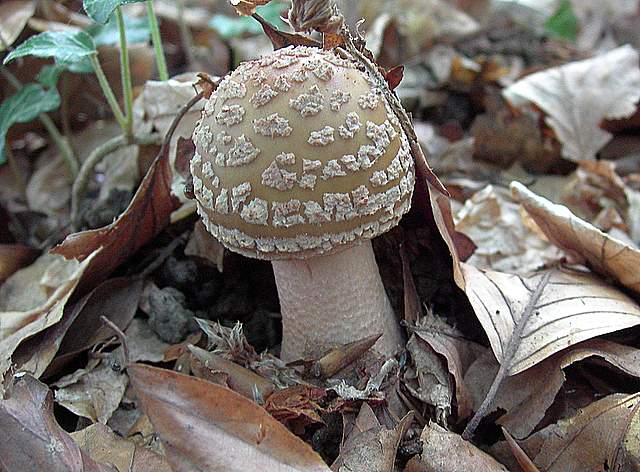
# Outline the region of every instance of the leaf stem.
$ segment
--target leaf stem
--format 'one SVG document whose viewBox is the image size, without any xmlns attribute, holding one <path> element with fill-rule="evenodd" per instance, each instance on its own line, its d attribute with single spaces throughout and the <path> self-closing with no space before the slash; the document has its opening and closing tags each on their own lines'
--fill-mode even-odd
<svg viewBox="0 0 640 472">
<path fill-rule="evenodd" d="M 122 112 L 107 78 L 101 66 L 96 54 L 92 54 L 90 57 L 91 64 L 100 86 L 114 115 L 116 120 L 125 134 L 126 134 L 126 119 Z"/>
<path fill-rule="evenodd" d="M 551 269 L 544 274 L 532 294 L 515 327 L 504 352 L 502 361 L 499 369 L 482 403 L 472 418 L 467 425 L 461 437 L 469 442 L 480 422 L 489 411 L 489 409 L 503 381 L 509 374 L 511 363 L 521 341 L 523 331 L 539 300 L 545 288 L 552 273 Z"/>
<path fill-rule="evenodd" d="M 119 32 L 120 54 L 120 60 L 121 78 L 125 109 L 125 127 L 124 131 L 126 139 L 131 139 L 133 132 L 133 93 L 129 53 L 127 47 L 126 33 L 124 20 L 121 7 L 119 5 L 115 11 Z"/>
<path fill-rule="evenodd" d="M 168 71 L 164 54 L 162 44 L 158 22 L 153 7 L 153 0 L 146 0 L 148 20 L 150 25 L 151 35 L 155 53 L 159 77 L 160 81 L 167 81 L 169 78 Z"/>
</svg>

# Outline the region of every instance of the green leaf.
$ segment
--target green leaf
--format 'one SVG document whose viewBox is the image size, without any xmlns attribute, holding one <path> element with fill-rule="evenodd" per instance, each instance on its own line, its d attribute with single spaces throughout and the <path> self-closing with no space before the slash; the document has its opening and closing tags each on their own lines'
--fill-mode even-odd
<svg viewBox="0 0 640 472">
<path fill-rule="evenodd" d="M 16 58 L 27 56 L 33 56 L 45 58 L 54 58 L 57 64 L 71 64 L 79 61 L 97 52 L 94 42 L 91 36 L 84 31 L 74 32 L 65 31 L 63 32 L 45 32 L 31 37 L 17 47 L 7 55 L 3 62 L 5 64 Z"/>
<path fill-rule="evenodd" d="M 83 0 L 83 7 L 88 16 L 100 24 L 106 24 L 110 18 L 115 9 L 119 6 L 131 3 L 138 3 L 145 0 Z"/>
<path fill-rule="evenodd" d="M 212 17 L 208 24 L 210 27 L 218 32 L 222 38 L 227 39 L 241 36 L 245 34 L 258 34 L 262 33 L 262 28 L 259 22 L 252 17 L 244 16 L 238 16 L 234 17 L 218 14 Z M 278 1 L 273 1 L 266 5 L 256 8 L 257 13 L 270 23 L 278 28 L 283 28 L 287 25 L 279 18 L 286 5 Z"/>
<path fill-rule="evenodd" d="M 37 81 L 45 87 L 48 88 L 56 88 L 58 80 L 61 73 L 65 68 L 59 65 L 47 65 L 42 68 L 36 77 Z"/>
<path fill-rule="evenodd" d="M 14 95 L 5 100 L 0 106 L 0 164 L 3 164 L 6 160 L 4 149 L 6 141 L 6 136 L 11 126 L 17 123 L 23 123 L 30 122 L 42 113 L 54 110 L 60 106 L 60 97 L 57 90 L 54 88 L 45 89 L 40 83 L 33 83 L 24 86 Z M 47 73 L 47 78 L 51 79 L 51 75 Z"/>
<path fill-rule="evenodd" d="M 579 27 L 577 18 L 574 13 L 570 0 L 563 0 L 558 7 L 554 14 L 548 18 L 544 25 L 545 29 L 549 36 L 553 36 L 573 41 L 575 41 L 577 37 Z"/>
</svg>

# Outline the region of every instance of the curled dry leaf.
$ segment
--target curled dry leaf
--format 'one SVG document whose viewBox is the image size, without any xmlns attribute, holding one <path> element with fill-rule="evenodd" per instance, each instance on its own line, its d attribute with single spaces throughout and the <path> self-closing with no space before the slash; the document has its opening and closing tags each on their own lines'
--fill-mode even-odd
<svg viewBox="0 0 640 472">
<path fill-rule="evenodd" d="M 192 345 L 191 344 L 188 348 L 192 355 L 191 368 L 197 377 L 217 383 L 214 379 L 218 374 L 225 374 L 225 386 L 246 397 L 253 400 L 256 393 L 261 399 L 265 399 L 275 391 L 274 384 L 250 370 L 213 353 Z"/>
<path fill-rule="evenodd" d="M 497 423 L 503 426 L 517 438 L 523 438 L 529 435 L 544 417 L 566 379 L 564 369 L 576 362 L 595 357 L 603 360 L 612 367 L 634 377 L 640 377 L 640 350 L 602 339 L 591 339 L 583 342 L 557 353 L 523 372 L 506 378 L 497 393 L 492 404 L 492 410 L 504 410 L 504 414 L 498 418 Z M 500 367 L 492 354 L 488 353 L 478 358 L 467 371 L 464 380 L 470 391 L 476 408 L 480 405 L 490 387 L 491 382 Z"/>
<path fill-rule="evenodd" d="M 200 470 L 219 470 L 244 472 L 250 470 L 275 470 L 285 472 L 329 472 L 329 468 L 309 446 L 291 433 L 262 408 L 233 391 L 206 381 L 167 370 L 136 364 L 127 369 L 144 410 L 151 420 L 162 441 L 168 460 L 174 472 Z"/>
<path fill-rule="evenodd" d="M 563 146 L 562 155 L 570 160 L 594 159 L 597 152 L 610 140 L 611 135 L 598 126 L 602 120 L 628 117 L 636 112 L 636 103 L 640 98 L 640 69 L 638 65 L 638 53 L 632 46 L 626 45 L 589 59 L 567 64 L 530 75 L 513 84 L 503 91 L 504 96 L 513 104 L 519 106 L 532 101 L 547 114 L 546 122 L 552 127 Z"/>
<path fill-rule="evenodd" d="M 34 472 L 44 471 L 57 472 L 119 472 L 114 467 L 96 462 L 75 443 L 68 433 L 59 426 L 54 418 L 52 396 L 47 387 L 29 375 L 24 375 L 12 387 L 6 400 L 0 400 L 0 429 L 3 433 L 3 438 L 0 442 L 0 453 L 2 469 L 9 471 Z"/>
<path fill-rule="evenodd" d="M 55 401 L 77 415 L 89 419 L 93 422 L 107 423 L 113 413 L 118 407 L 124 395 L 128 382 L 127 376 L 121 371 L 114 369 L 114 363 L 123 361 L 115 359 L 115 352 L 110 354 L 110 359 L 105 359 L 95 368 L 85 370 L 81 369 L 57 381 L 56 385 L 60 387 L 55 393 Z"/>
<path fill-rule="evenodd" d="M 428 316 L 422 318 L 415 328 L 415 336 L 429 345 L 431 349 L 446 359 L 446 366 L 448 371 L 453 377 L 455 388 L 455 396 L 457 404 L 457 419 L 460 420 L 470 416 L 473 406 L 473 397 L 469 390 L 467 382 L 465 382 L 464 377 L 474 360 L 486 351 L 485 347 L 466 339 L 454 328 L 445 323 L 442 319 L 434 316 Z"/>
<path fill-rule="evenodd" d="M 95 461 L 113 465 L 120 472 L 171 472 L 171 469 L 165 458 L 144 447 L 136 444 L 132 441 L 124 439 L 118 436 L 108 427 L 98 422 L 84 429 L 70 434 L 77 445 Z"/>
<path fill-rule="evenodd" d="M 421 456 L 412 458 L 405 467 L 404 472 L 456 472 L 466 470 L 476 470 L 486 472 L 509 472 L 506 468 L 492 457 L 458 435 L 445 429 L 438 425 L 430 422 L 424 428 L 420 438 L 423 444 L 423 450 Z"/>
<path fill-rule="evenodd" d="M 640 271 L 637 270 L 640 265 L 640 251 L 617 239 L 604 233 L 589 223 L 579 218 L 564 206 L 555 204 L 546 199 L 535 194 L 518 182 L 512 182 L 511 189 L 514 198 L 520 202 L 545 234 L 552 242 L 572 257 L 575 262 L 587 265 L 595 272 L 612 278 L 628 288 L 640 293 Z"/>
<path fill-rule="evenodd" d="M 605 283 L 596 276 L 577 270 L 561 269 L 539 274 L 526 278 L 515 275 L 490 271 L 482 271 L 466 264 L 462 264 L 467 296 L 490 341 L 492 349 L 498 360 L 507 370 L 509 376 L 523 371 L 559 351 L 584 340 L 640 324 L 640 305 L 617 289 Z M 546 276 L 548 280 L 540 289 L 539 297 L 531 308 L 531 313 L 525 313 L 524 309 L 530 302 L 535 289 Z M 515 341 L 515 349 L 510 357 L 506 358 L 509 352 L 507 348 L 515 331 L 521 329 L 521 334 Z"/>
<path fill-rule="evenodd" d="M 380 424 L 371 408 L 367 403 L 363 403 L 353 428 L 342 445 L 340 455 L 332 465 L 331 470 L 335 472 L 385 472 L 394 470 L 394 464 L 398 446 L 411 423 L 414 414 L 409 413 L 392 429 L 388 429 Z"/>
<path fill-rule="evenodd" d="M 507 192 L 490 185 L 473 195 L 456 215 L 456 229 L 470 237 L 478 247 L 467 262 L 481 269 L 488 269 L 526 275 L 546 265 L 560 261 L 563 257 L 562 252 L 550 242 L 532 220 L 511 197 Z"/>
<path fill-rule="evenodd" d="M 124 277 L 106 280 L 94 290 L 65 310 L 62 318 L 59 322 L 21 343 L 14 353 L 13 362 L 17 369 L 29 372 L 37 378 L 45 372 L 50 375 L 56 372 L 81 352 L 90 348 L 95 344 L 113 335 L 112 331 L 103 325 L 100 316 L 105 315 L 120 328 L 124 330 L 135 314 L 143 280 Z"/>
<path fill-rule="evenodd" d="M 605 464 L 612 464 L 614 455 L 631 419 L 636 415 L 636 408 L 640 401 L 640 394 L 614 394 L 595 402 L 579 411 L 575 416 L 562 420 L 535 433 L 524 441 L 519 442 L 520 446 L 540 470 L 547 472 L 588 471 L 606 470 Z M 494 446 L 493 451 L 505 464 L 516 466 L 510 452 L 503 441 Z"/>
<path fill-rule="evenodd" d="M 229 0 L 230 4 L 234 7 L 239 15 L 246 16 L 250 16 L 254 14 L 258 6 L 264 5 L 270 2 L 272 0 Z"/>
<path fill-rule="evenodd" d="M 306 426 L 313 424 L 325 424 L 320 415 L 325 410 L 320 406 L 319 402 L 323 400 L 327 394 L 326 389 L 309 385 L 299 384 L 291 387 L 276 391 L 266 400 L 264 407 L 272 416 L 287 426 L 293 431 L 299 434 L 304 433 Z"/>
<path fill-rule="evenodd" d="M 90 255 L 80 264 L 76 264 L 76 269 L 69 279 L 63 281 L 47 300 L 37 307 L 27 311 L 7 311 L 0 313 L 0 318 L 2 322 L 2 333 L 0 337 L 0 378 L 6 373 L 12 362 L 12 356 L 17 347 L 24 341 L 58 322 L 62 317 L 66 304 L 78 285 L 84 273 L 100 254 L 100 249 Z M 5 389 L 0 385 L 0 393 Z"/>
</svg>

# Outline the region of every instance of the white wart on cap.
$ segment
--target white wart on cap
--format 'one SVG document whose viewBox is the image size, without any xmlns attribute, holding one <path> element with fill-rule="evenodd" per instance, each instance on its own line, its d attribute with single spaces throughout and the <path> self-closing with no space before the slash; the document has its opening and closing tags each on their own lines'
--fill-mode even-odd
<svg viewBox="0 0 640 472">
<path fill-rule="evenodd" d="M 308 257 L 332 253 L 361 239 L 370 239 L 392 228 L 409 208 L 414 184 L 414 169 L 408 141 L 382 93 L 354 62 L 340 58 L 330 51 L 304 47 L 289 47 L 277 51 L 259 60 L 246 62 L 224 79 L 206 104 L 202 118 L 193 134 L 197 152 L 190 164 L 199 213 L 207 229 L 231 250 L 253 257 L 271 260 Z"/>
</svg>

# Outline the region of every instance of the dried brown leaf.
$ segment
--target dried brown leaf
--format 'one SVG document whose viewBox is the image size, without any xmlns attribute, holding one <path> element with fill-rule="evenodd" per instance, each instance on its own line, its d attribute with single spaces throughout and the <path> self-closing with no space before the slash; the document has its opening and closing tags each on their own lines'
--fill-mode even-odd
<svg viewBox="0 0 640 472">
<path fill-rule="evenodd" d="M 0 443 L 0 453 L 2 469 L 8 471 L 33 472 L 118 472 L 115 468 L 109 465 L 97 463 L 75 443 L 68 433 L 58 425 L 53 415 L 53 405 L 51 393 L 47 387 L 29 375 L 25 375 L 16 381 L 5 400 L 0 400 L 0 429 L 3 433 L 3 439 Z"/>
<path fill-rule="evenodd" d="M 617 289 L 605 283 L 593 275 L 577 270 L 563 269 L 537 274 L 527 278 L 515 275 L 490 271 L 482 271 L 464 263 L 462 267 L 465 279 L 467 296 L 490 341 L 492 349 L 498 360 L 507 370 L 508 375 L 514 375 L 527 369 L 553 354 L 584 340 L 640 324 L 640 305 Z M 544 277 L 550 277 L 544 285 L 528 319 L 522 320 L 524 308 L 530 303 L 534 291 Z M 518 328 L 522 332 L 515 341 L 515 350 L 509 358 L 505 358 L 508 354 L 508 346 Z"/>
<path fill-rule="evenodd" d="M 612 457 L 625 433 L 630 420 L 636 413 L 636 407 L 640 401 L 640 394 L 613 394 L 593 403 L 582 409 L 574 416 L 560 421 L 537 432 L 518 444 L 540 470 L 547 472 L 590 471 L 604 470 L 605 464 L 612 464 Z M 511 454 L 504 442 L 495 445 L 492 451 L 508 465 L 512 463 Z"/>
<path fill-rule="evenodd" d="M 637 269 L 640 265 L 640 251 L 617 239 L 602 232 L 592 225 L 576 216 L 564 206 L 555 204 L 546 199 L 535 194 L 519 183 L 513 181 L 511 188 L 514 198 L 522 204 L 548 238 L 560 248 L 571 256 L 575 262 L 587 265 L 595 272 L 612 278 L 627 287 L 640 293 L 640 273 Z"/>
<path fill-rule="evenodd" d="M 235 392 L 206 381 L 167 370 L 137 364 L 129 367 L 128 371 L 144 410 L 148 414 L 162 441 L 169 461 L 174 471 L 219 470 L 244 472 L 248 470 L 276 470 L 284 472 L 330 471 L 322 459 L 305 443 L 292 434 L 263 409 Z"/>
<path fill-rule="evenodd" d="M 457 472 L 465 470 L 476 470 L 486 472 L 508 472 L 508 469 L 471 443 L 466 441 L 459 435 L 449 431 L 434 423 L 429 423 L 424 428 L 420 438 L 423 444 L 423 451 L 420 457 L 413 457 L 405 467 L 404 472 Z"/>
<path fill-rule="evenodd" d="M 3 329 L 0 344 L 0 378 L 4 375 L 11 365 L 13 353 L 22 342 L 56 323 L 62 318 L 66 304 L 74 292 L 85 272 L 101 253 L 98 249 L 95 253 L 91 254 L 80 264 L 76 264 L 76 269 L 70 278 L 64 280 L 48 299 L 38 307 L 24 312 L 16 311 L 11 311 L 0 313 Z M 0 385 L 0 391 L 4 390 Z"/>
<path fill-rule="evenodd" d="M 354 427 L 345 440 L 339 456 L 330 468 L 335 472 L 385 472 L 393 470 L 398 445 L 410 425 L 414 414 L 409 413 L 392 429 L 388 429 L 379 423 L 373 411 L 367 403 L 363 403 Z"/>
<path fill-rule="evenodd" d="M 165 458 L 146 448 L 118 436 L 108 427 L 98 422 L 84 429 L 70 434 L 77 445 L 95 461 L 113 465 L 120 472 L 171 472 L 171 469 Z"/>
<path fill-rule="evenodd" d="M 524 472 L 540 472 L 533 462 L 520 447 L 507 430 L 503 426 L 502 431 L 504 436 L 512 452 L 518 463 Z"/>
<path fill-rule="evenodd" d="M 638 54 L 632 46 L 625 45 L 589 59 L 563 65 L 527 76 L 504 90 L 503 94 L 513 105 L 522 105 L 532 101 L 547 114 L 546 122 L 553 128 L 558 138 L 563 144 L 562 156 L 570 160 L 594 159 L 597 153 L 612 137 L 598 125 L 606 118 L 610 119 L 627 117 L 636 112 L 636 103 L 640 98 L 640 70 L 638 66 Z"/>
<path fill-rule="evenodd" d="M 504 410 L 504 414 L 497 419 L 497 423 L 503 426 L 517 438 L 521 439 L 529 435 L 544 417 L 566 379 L 564 369 L 576 362 L 595 358 L 602 359 L 610 366 L 634 377 L 640 377 L 640 350 L 602 339 L 591 339 L 583 342 L 559 352 L 523 372 L 506 378 L 498 391 L 492 404 L 492 410 Z M 490 352 L 476 360 L 467 371 L 464 382 L 469 388 L 476 408 L 479 406 L 488 391 L 492 380 L 498 371 L 499 365 Z"/>
<path fill-rule="evenodd" d="M 257 392 L 260 398 L 265 399 L 271 395 L 275 389 L 273 383 L 262 377 L 250 370 L 245 368 L 211 352 L 207 351 L 191 344 L 188 348 L 192 355 L 191 369 L 197 377 L 207 380 L 213 381 L 213 375 L 221 373 L 226 374 L 226 386 L 238 393 L 252 400 Z"/>
<path fill-rule="evenodd" d="M 257 6 L 265 5 L 272 0 L 229 0 L 230 4 L 235 8 L 238 15 L 245 16 L 250 16 L 254 14 Z"/>
</svg>

